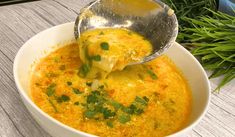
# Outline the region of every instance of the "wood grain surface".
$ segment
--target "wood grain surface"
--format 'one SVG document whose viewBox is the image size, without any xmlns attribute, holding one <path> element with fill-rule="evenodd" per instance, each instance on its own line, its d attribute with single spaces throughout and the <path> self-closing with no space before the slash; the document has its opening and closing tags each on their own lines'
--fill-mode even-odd
<svg viewBox="0 0 235 137">
<path fill-rule="evenodd" d="M 13 73 L 13 64 L 14 58 L 18 50 L 26 41 L 39 32 L 56 25 L 68 22 L 74 21 L 81 8 L 90 2 L 92 0 L 43 0 L 27 3 L 25 3 L 0 7 L 0 137 L 50 137 L 50 135 L 43 130 L 35 121 L 24 106 L 21 100 L 14 82 Z M 212 96 L 208 112 L 207 112 L 205 117 L 200 122 L 192 131 L 188 133 L 187 137 L 235 137 L 235 81 L 232 81 L 229 85 L 222 89 L 220 93 L 212 93 Z M 212 89 L 214 89 L 218 83 L 218 79 L 211 80 Z"/>
</svg>

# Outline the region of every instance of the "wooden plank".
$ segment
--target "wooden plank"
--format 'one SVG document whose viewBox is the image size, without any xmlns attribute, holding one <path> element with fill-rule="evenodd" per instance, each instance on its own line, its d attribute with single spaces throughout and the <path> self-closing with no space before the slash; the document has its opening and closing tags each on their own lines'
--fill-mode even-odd
<svg viewBox="0 0 235 137">
<path fill-rule="evenodd" d="M 96 1 L 94 0 L 71 0 L 67 1 L 63 0 L 52 0 L 58 3 L 62 6 L 63 6 L 68 9 L 73 11 L 74 12 L 78 14 L 79 13 L 81 8 L 93 1 Z"/>
<path fill-rule="evenodd" d="M 23 4 L 8 6 L 4 7 L 0 7 L 0 40 L 3 45 L 1 45 L 0 50 L 9 57 L 12 62 L 13 60 L 15 55 L 18 50 L 23 44 L 26 41 L 37 33 L 41 31 L 56 25 L 68 22 L 74 21 L 77 15 L 74 12 L 70 11 L 57 3 L 58 2 L 50 1 L 38 1 L 40 2 L 35 2 Z"/>
<path fill-rule="evenodd" d="M 213 111 L 218 111 L 216 112 L 224 111 L 219 108 L 215 106 L 212 104 L 210 104 L 210 107 L 207 114 L 206 115 L 202 120 L 194 129 L 197 132 L 201 135 L 204 136 L 221 136 L 230 137 L 235 136 L 235 133 L 232 127 L 230 126 L 231 124 L 233 127 L 234 123 L 234 119 L 232 117 L 223 115 L 225 118 L 223 119 L 231 119 L 230 123 L 230 125 L 229 125 L 225 125 L 229 123 L 228 122 L 224 122 L 218 119 L 218 115 L 222 115 L 218 113 L 214 113 Z"/>
<path fill-rule="evenodd" d="M 1 100 L 0 98 L 0 103 L 2 107 L 7 113 L 9 117 L 17 128 L 18 128 L 19 132 L 25 137 L 39 137 L 43 136 L 47 137 L 49 136 L 36 122 L 29 113 L 22 102 L 15 86 L 15 84 L 2 70 L 1 68 L 0 71 L 0 92 Z"/>
<path fill-rule="evenodd" d="M 1 120 L 0 125 L 0 137 L 23 137 L 15 126 L 14 124 L 5 112 L 1 106 L 0 104 L 0 122 Z"/>
</svg>

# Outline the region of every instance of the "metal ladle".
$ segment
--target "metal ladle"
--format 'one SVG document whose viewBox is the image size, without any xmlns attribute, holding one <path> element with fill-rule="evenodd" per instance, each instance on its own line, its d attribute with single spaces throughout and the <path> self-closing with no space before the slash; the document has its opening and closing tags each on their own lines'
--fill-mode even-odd
<svg viewBox="0 0 235 137">
<path fill-rule="evenodd" d="M 128 65 L 138 64 L 146 62 L 151 60 L 159 56 L 166 50 L 175 42 L 178 32 L 178 22 L 173 10 L 168 6 L 159 0 L 99 0 L 92 2 L 82 9 L 75 22 L 74 31 L 76 40 L 78 39 L 83 32 L 87 30 L 98 28 L 108 28 L 112 27 L 119 28 L 125 28 L 133 31 L 138 33 L 144 37 L 152 43 L 153 49 L 152 53 L 148 56 L 144 57 L 140 62 L 135 62 Z"/>
</svg>

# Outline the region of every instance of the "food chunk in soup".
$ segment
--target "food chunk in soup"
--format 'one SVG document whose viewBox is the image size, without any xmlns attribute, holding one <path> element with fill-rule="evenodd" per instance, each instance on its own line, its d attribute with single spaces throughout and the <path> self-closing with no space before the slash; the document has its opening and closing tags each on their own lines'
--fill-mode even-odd
<svg viewBox="0 0 235 137">
<path fill-rule="evenodd" d="M 139 62 L 146 56 L 150 55 L 152 52 L 152 46 L 150 42 L 146 40 L 141 36 L 136 33 L 129 30 L 117 28 L 105 28 L 103 29 L 99 29 L 89 30 L 83 33 L 82 34 L 78 41 L 80 49 L 80 58 L 84 65 L 83 66 L 80 75 L 81 76 L 89 78 L 103 78 L 107 76 L 111 71 L 121 70 L 130 63 Z"/>
</svg>

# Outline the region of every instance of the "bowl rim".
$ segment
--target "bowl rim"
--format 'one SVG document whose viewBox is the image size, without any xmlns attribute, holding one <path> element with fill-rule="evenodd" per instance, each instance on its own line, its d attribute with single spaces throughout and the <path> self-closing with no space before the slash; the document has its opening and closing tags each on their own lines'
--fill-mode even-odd
<svg viewBox="0 0 235 137">
<path fill-rule="evenodd" d="M 92 135 L 92 134 L 81 131 L 71 127 L 59 121 L 52 117 L 48 114 L 39 108 L 28 95 L 27 95 L 22 86 L 20 83 L 18 72 L 18 67 L 20 59 L 20 57 L 23 53 L 24 50 L 31 46 L 30 42 L 35 40 L 38 37 L 44 33 L 48 33 L 46 32 L 57 30 L 55 29 L 71 26 L 75 23 L 73 22 L 70 22 L 66 23 L 54 26 L 46 29 L 36 34 L 28 40 L 21 46 L 16 55 L 14 60 L 13 67 L 13 74 L 16 86 L 21 96 L 21 98 L 25 104 L 24 99 L 28 105 L 29 104 L 33 109 L 34 109 L 42 116 L 46 118 L 46 119 L 50 121 L 54 124 L 71 132 L 85 136 L 91 137 L 95 137 L 97 135 Z M 178 136 L 186 132 L 194 127 L 195 127 L 195 125 L 199 123 L 206 113 L 207 112 L 211 96 L 211 89 L 209 80 L 205 71 L 197 59 L 188 51 L 179 44 L 176 42 L 175 41 L 174 46 L 175 46 L 190 56 L 191 58 L 196 64 L 199 68 L 202 73 L 202 74 L 206 81 L 207 95 L 206 105 L 205 105 L 201 114 L 191 123 L 187 126 L 180 130 L 169 135 L 167 136 Z M 33 115 L 32 112 L 29 110 L 29 111 L 33 117 Z M 30 109 L 27 107 L 25 108 Z M 27 106 L 26 104 L 24 105 Z"/>
</svg>

